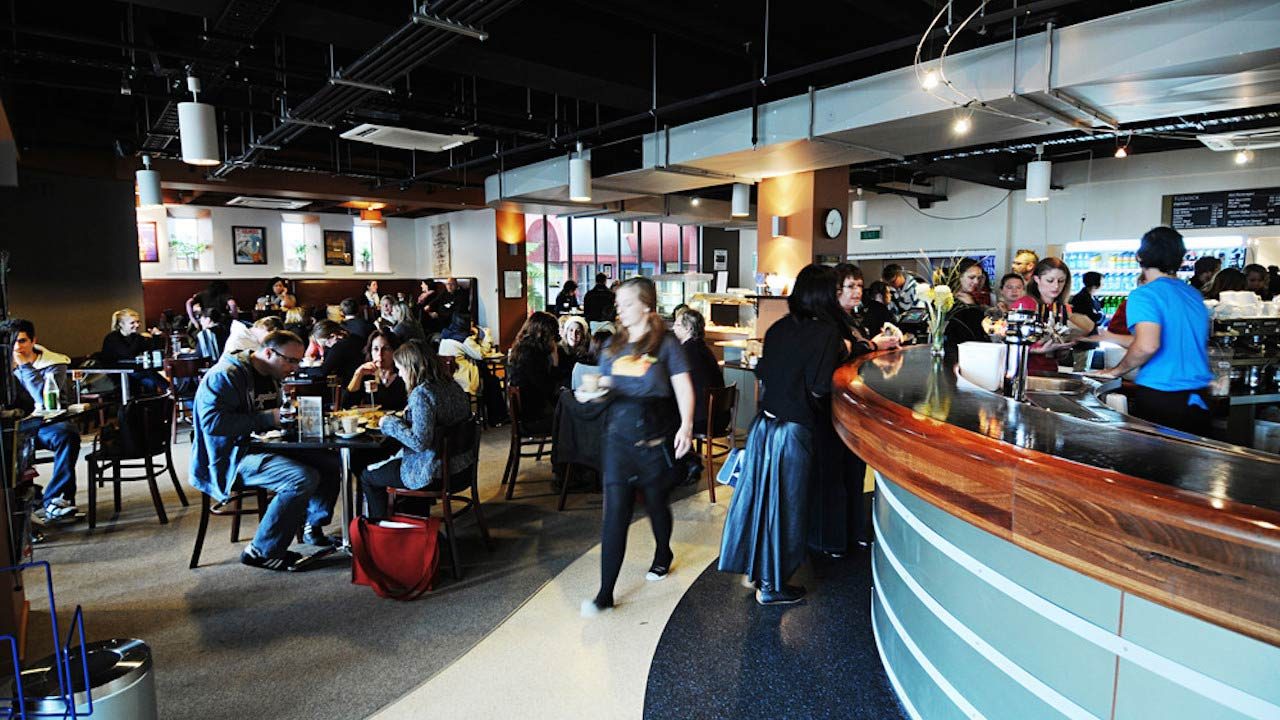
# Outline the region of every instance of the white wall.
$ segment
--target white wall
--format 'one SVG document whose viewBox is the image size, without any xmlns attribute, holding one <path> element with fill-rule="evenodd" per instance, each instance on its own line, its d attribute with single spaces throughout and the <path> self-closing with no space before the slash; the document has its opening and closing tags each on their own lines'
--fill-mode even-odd
<svg viewBox="0 0 1280 720">
<path fill-rule="evenodd" d="M 883 240 L 857 241 L 851 228 L 848 246 L 851 254 L 886 254 L 913 253 L 919 249 L 949 253 L 960 248 L 995 248 L 999 266 L 1007 266 L 1012 251 L 1026 246 L 1044 255 L 1049 247 L 1077 240 L 1137 239 L 1148 229 L 1161 223 L 1162 196 L 1169 194 L 1280 186 L 1280 149 L 1257 151 L 1251 164 L 1236 166 L 1232 153 L 1221 153 L 1202 148 L 1161 153 L 1136 154 L 1124 159 L 1107 158 L 1087 161 L 1054 164 L 1051 182 L 1065 189 L 1053 192 L 1047 204 L 1027 204 L 1022 190 L 1014 191 L 1005 202 L 978 219 L 946 220 L 925 217 L 898 196 L 867 194 L 869 224 L 883 226 Z M 949 199 L 921 212 L 956 219 L 978 214 L 997 204 L 1007 191 L 954 180 L 940 180 Z M 1268 227 L 1185 231 L 1184 235 L 1243 235 L 1254 238 L 1280 235 L 1280 228 Z"/>
<path fill-rule="evenodd" d="M 281 227 L 282 213 L 278 211 L 227 207 L 196 208 L 192 206 L 184 206 L 192 209 L 207 210 L 211 213 L 212 234 L 210 238 L 214 269 L 198 273 L 174 272 L 169 255 L 167 213 L 164 209 L 138 209 L 139 222 L 156 222 L 160 263 L 140 263 L 142 279 L 167 279 L 195 277 L 252 278 L 270 278 L 274 276 L 344 278 L 373 277 L 409 278 L 418 276 L 418 245 L 414 236 L 415 219 L 386 218 L 390 266 L 388 272 L 365 273 L 358 271 L 359 261 L 353 266 L 324 266 L 321 272 L 295 273 L 285 272 Z M 237 225 L 266 227 L 267 265 L 237 265 L 233 263 L 232 227 Z M 353 216 L 329 213 L 322 214 L 306 213 L 305 209 L 299 213 L 316 215 L 321 229 L 353 230 Z"/>
<path fill-rule="evenodd" d="M 739 236 L 739 287 L 747 288 L 755 292 L 754 276 L 756 265 L 756 261 L 758 233 L 758 229 L 739 229 Z"/>
<path fill-rule="evenodd" d="M 496 331 L 498 290 L 496 214 L 492 209 L 460 211 L 420 218 L 415 221 L 414 232 L 419 249 L 416 276 L 422 278 L 431 277 L 430 256 L 431 227 L 444 223 L 450 223 L 451 253 L 451 275 L 461 277 L 474 277 L 478 279 L 477 292 L 479 307 L 473 314 L 477 323 Z"/>
</svg>

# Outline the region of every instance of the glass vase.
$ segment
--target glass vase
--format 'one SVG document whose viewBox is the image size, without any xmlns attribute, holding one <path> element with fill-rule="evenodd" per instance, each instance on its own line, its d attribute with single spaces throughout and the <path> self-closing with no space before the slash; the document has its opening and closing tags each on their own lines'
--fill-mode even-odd
<svg viewBox="0 0 1280 720">
<path fill-rule="evenodd" d="M 944 355 L 945 351 L 944 342 L 945 344 L 945 325 L 939 324 L 930 328 L 929 335 L 931 354 L 936 357 L 940 357 Z"/>
</svg>

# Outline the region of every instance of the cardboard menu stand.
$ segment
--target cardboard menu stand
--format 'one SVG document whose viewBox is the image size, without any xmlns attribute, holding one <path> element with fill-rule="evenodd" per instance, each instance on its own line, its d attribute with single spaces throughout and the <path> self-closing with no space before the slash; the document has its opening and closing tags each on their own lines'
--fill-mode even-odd
<svg viewBox="0 0 1280 720">
<path fill-rule="evenodd" d="M 298 418 L 299 436 L 304 437 L 324 437 L 323 398 L 316 396 L 304 396 L 298 398 Z"/>
</svg>

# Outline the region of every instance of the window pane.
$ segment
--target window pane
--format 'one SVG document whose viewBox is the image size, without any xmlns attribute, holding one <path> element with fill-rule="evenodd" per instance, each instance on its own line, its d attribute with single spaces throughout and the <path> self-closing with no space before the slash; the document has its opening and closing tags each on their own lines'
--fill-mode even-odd
<svg viewBox="0 0 1280 720">
<path fill-rule="evenodd" d="M 659 223 L 653 222 L 637 222 L 640 235 L 640 242 L 641 261 L 640 274 L 651 276 L 658 273 L 659 252 L 660 244 Z"/>
<path fill-rule="evenodd" d="M 547 216 L 527 214 L 526 218 L 527 288 L 528 307 L 530 311 L 541 311 L 546 309 L 546 302 L 544 287 L 546 272 L 544 234 Z"/>
<path fill-rule="evenodd" d="M 611 280 L 619 277 L 618 236 L 618 225 L 615 221 L 607 220 L 595 221 L 596 237 L 596 254 L 598 267 L 597 272 L 604 272 Z M 594 277 L 591 277 L 591 285 L 594 286 Z"/>
<path fill-rule="evenodd" d="M 684 272 L 698 272 L 700 264 L 698 236 L 700 228 L 696 226 L 686 226 L 682 228 L 682 251 L 681 255 Z"/>
<path fill-rule="evenodd" d="M 639 274 L 638 237 L 639 223 L 632 223 L 631 232 L 622 232 L 625 228 L 620 226 L 618 230 L 621 234 L 621 254 L 618 274 L 614 277 L 625 279 Z"/>
<path fill-rule="evenodd" d="M 307 251 L 303 224 L 284 222 L 281 227 L 282 245 L 284 256 L 285 271 L 305 271 Z"/>
<path fill-rule="evenodd" d="M 373 253 L 374 253 L 371 228 L 367 225 L 356 223 L 353 227 L 353 250 L 358 268 L 363 271 L 373 271 Z"/>
<path fill-rule="evenodd" d="M 579 300 L 581 300 L 582 294 L 594 284 L 594 276 L 597 271 L 596 259 L 597 247 L 597 241 L 596 221 L 591 218 L 573 219 L 573 245 L 572 276 L 579 286 Z"/>
</svg>

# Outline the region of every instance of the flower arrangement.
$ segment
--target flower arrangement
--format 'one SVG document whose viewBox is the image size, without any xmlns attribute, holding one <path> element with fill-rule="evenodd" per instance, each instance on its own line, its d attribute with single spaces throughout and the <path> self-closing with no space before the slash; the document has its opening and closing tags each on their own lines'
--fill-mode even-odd
<svg viewBox="0 0 1280 720">
<path fill-rule="evenodd" d="M 175 236 L 170 238 L 170 248 L 174 256 L 181 258 L 197 258 L 203 254 L 208 248 L 208 244 L 196 238 Z"/>
<path fill-rule="evenodd" d="M 955 302 L 951 288 L 948 284 L 942 283 L 925 288 L 921 293 L 926 303 L 925 307 L 928 313 L 928 324 L 931 349 L 934 355 L 942 355 L 946 326 L 949 320 L 949 313 Z"/>
</svg>

